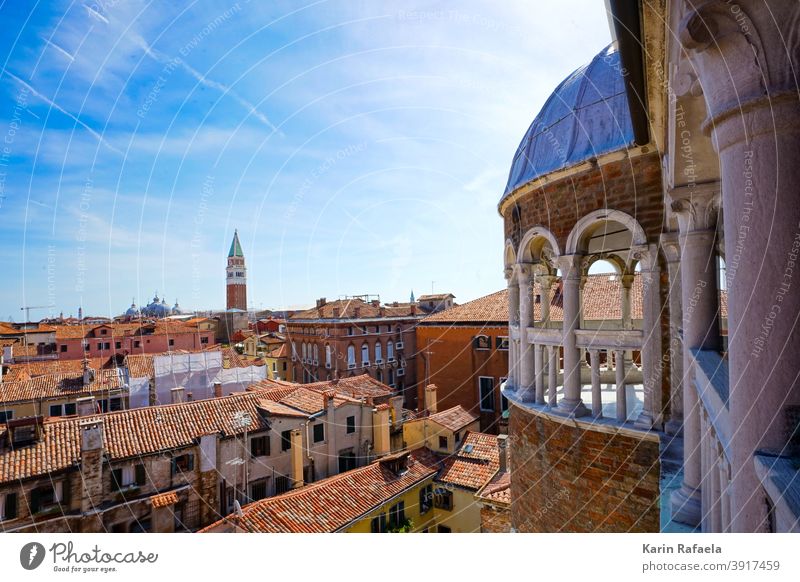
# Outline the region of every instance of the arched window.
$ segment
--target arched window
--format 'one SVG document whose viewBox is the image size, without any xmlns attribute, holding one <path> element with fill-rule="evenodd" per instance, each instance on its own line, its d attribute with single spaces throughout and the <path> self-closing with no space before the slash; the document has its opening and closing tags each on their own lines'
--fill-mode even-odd
<svg viewBox="0 0 800 582">
<path fill-rule="evenodd" d="M 325 349 L 325 364 L 327 368 L 331 368 L 331 346 L 326 344 Z"/>
<path fill-rule="evenodd" d="M 355 348 L 352 344 L 347 347 L 348 364 L 348 368 L 355 368 L 356 364 Z"/>
<path fill-rule="evenodd" d="M 389 386 L 394 387 L 395 383 L 394 373 L 394 369 L 390 367 L 388 370 L 388 382 Z"/>
<path fill-rule="evenodd" d="M 394 342 L 390 340 L 390 341 L 387 342 L 387 358 L 389 362 L 395 361 L 394 360 Z"/>
<path fill-rule="evenodd" d="M 308 356 L 307 351 L 307 345 L 308 344 L 304 343 L 302 345 L 302 358 L 304 361 L 306 360 Z"/>
<path fill-rule="evenodd" d="M 361 348 L 361 360 L 362 366 L 365 366 L 369 365 L 369 348 L 368 344 L 364 343 Z"/>
<path fill-rule="evenodd" d="M 313 359 L 316 364 L 319 360 L 319 352 L 318 345 L 314 343 L 313 348 Z"/>
<path fill-rule="evenodd" d="M 378 341 L 375 345 L 375 362 L 378 363 L 382 363 L 382 345 L 380 341 Z"/>
</svg>

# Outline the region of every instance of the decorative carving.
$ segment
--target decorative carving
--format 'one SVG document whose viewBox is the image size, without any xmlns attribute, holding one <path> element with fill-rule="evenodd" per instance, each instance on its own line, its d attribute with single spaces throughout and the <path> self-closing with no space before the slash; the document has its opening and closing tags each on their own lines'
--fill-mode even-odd
<svg viewBox="0 0 800 582">
<path fill-rule="evenodd" d="M 685 234 L 693 231 L 712 230 L 716 227 L 720 203 L 720 186 L 717 182 L 710 185 L 690 187 L 686 187 L 672 191 L 670 195 L 673 199 L 670 208 L 677 217 L 681 234 Z"/>
</svg>

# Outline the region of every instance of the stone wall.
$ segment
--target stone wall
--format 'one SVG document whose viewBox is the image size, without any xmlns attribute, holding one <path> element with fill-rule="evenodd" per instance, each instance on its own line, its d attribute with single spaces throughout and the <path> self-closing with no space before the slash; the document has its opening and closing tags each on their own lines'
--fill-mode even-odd
<svg viewBox="0 0 800 582">
<path fill-rule="evenodd" d="M 510 451 L 513 464 L 511 520 L 515 530 L 523 532 L 658 532 L 660 524 L 659 487 L 660 466 L 658 442 L 642 433 L 642 438 L 626 434 L 612 434 L 561 423 L 540 413 L 534 413 L 512 404 L 510 416 Z"/>
</svg>

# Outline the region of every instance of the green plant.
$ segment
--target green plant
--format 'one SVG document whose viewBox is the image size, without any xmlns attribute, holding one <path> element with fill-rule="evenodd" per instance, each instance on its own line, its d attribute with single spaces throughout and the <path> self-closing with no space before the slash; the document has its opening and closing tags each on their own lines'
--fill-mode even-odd
<svg viewBox="0 0 800 582">
<path fill-rule="evenodd" d="M 410 518 L 406 518 L 406 519 L 390 528 L 387 533 L 409 533 L 413 531 L 413 523 Z"/>
</svg>

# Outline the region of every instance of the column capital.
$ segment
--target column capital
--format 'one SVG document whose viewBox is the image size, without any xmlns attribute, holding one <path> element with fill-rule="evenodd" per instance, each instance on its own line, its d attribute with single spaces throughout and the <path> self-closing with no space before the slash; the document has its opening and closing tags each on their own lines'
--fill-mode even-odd
<svg viewBox="0 0 800 582">
<path fill-rule="evenodd" d="M 509 287 L 511 285 L 511 281 L 513 277 L 513 267 L 506 267 L 503 272 L 504 272 L 504 277 L 508 283 Z"/>
<path fill-rule="evenodd" d="M 631 247 L 631 257 L 641 263 L 641 272 L 654 272 L 659 270 L 658 263 L 658 249 L 656 245 L 652 244 L 648 244 L 644 245 L 635 245 Z M 622 280 L 624 286 L 625 284 L 625 277 L 628 275 L 623 275 Z M 630 281 L 632 284 L 632 279 Z"/>
<path fill-rule="evenodd" d="M 687 186 L 676 188 L 669 191 L 669 195 L 672 200 L 670 207 L 678 220 L 681 235 L 698 230 L 715 230 L 720 205 L 721 187 L 719 181 L 707 184 Z"/>
<path fill-rule="evenodd" d="M 731 115 L 739 116 L 745 111 L 761 104 L 768 105 L 781 94 L 793 93 L 797 102 L 795 72 L 797 68 L 798 45 L 796 30 L 800 17 L 800 3 L 793 1 L 771 2 L 767 9 L 761 0 L 737 0 L 736 4 L 721 0 L 709 0 L 698 4 L 682 3 L 684 12 L 678 33 L 681 42 L 687 50 L 702 85 L 709 112 L 708 127 L 719 124 L 723 117 Z M 747 127 L 748 134 L 758 133 L 761 128 Z M 768 131 L 776 131 L 771 122 Z"/>
<path fill-rule="evenodd" d="M 553 262 L 562 271 L 562 280 L 579 280 L 582 275 L 582 268 L 585 255 L 576 253 L 571 255 L 562 255 L 554 258 Z"/>
<path fill-rule="evenodd" d="M 667 264 L 675 263 L 679 263 L 680 259 L 680 240 L 678 232 L 669 232 L 665 233 L 662 233 L 660 239 L 660 245 L 665 257 Z"/>
</svg>

